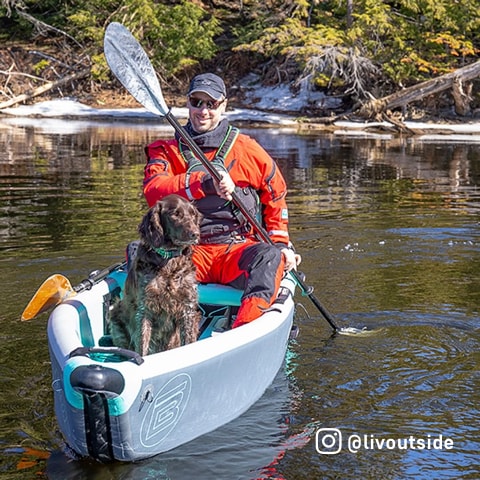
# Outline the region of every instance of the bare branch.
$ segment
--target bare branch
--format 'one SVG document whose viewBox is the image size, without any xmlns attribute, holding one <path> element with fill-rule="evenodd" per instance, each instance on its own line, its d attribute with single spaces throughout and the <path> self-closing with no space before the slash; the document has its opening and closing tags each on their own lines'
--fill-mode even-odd
<svg viewBox="0 0 480 480">
<path fill-rule="evenodd" d="M 40 51 L 36 50 L 30 50 L 29 53 L 43 58 L 49 61 L 49 62 L 53 61 L 61 66 L 66 67 L 70 69 L 72 68 L 71 66 L 52 56 Z"/>
<path fill-rule="evenodd" d="M 318 53 L 310 56 L 307 61 L 300 77 L 296 83 L 301 88 L 310 88 L 314 85 L 315 79 L 320 74 L 325 74 L 329 76 L 329 87 L 337 80 L 341 80 L 345 84 L 349 86 L 345 93 L 348 94 L 354 93 L 360 98 L 368 98 L 370 95 L 368 88 L 372 81 L 380 75 L 380 70 L 368 58 L 358 55 L 351 49 L 345 52 L 344 50 L 334 46 L 322 47 L 318 49 Z"/>
<path fill-rule="evenodd" d="M 24 0 L 1 0 L 1 4 L 3 5 L 7 12 L 7 17 L 11 16 L 13 10 L 17 12 L 22 11 L 26 9 L 26 7 L 23 1 Z"/>
<path fill-rule="evenodd" d="M 81 48 L 83 49 L 83 45 L 80 43 L 73 37 L 64 31 L 45 23 L 29 14 L 21 10 L 17 10 L 17 15 L 21 16 L 34 25 L 38 32 L 42 35 L 44 35 L 46 31 L 52 31 L 58 34 L 60 34 L 70 39 Z"/>
<path fill-rule="evenodd" d="M 9 71 L 1 70 L 0 71 L 0 75 L 13 76 L 20 76 L 43 82 L 49 81 L 45 79 L 40 77 L 21 72 L 15 72 L 8 70 Z"/>
<path fill-rule="evenodd" d="M 90 75 L 90 68 L 87 68 L 81 71 L 65 77 L 55 82 L 49 82 L 38 88 L 30 92 L 25 93 L 7 101 L 0 104 L 0 109 L 6 108 L 29 99 L 42 94 L 54 88 L 57 88 L 65 84 L 70 82 Z"/>
</svg>

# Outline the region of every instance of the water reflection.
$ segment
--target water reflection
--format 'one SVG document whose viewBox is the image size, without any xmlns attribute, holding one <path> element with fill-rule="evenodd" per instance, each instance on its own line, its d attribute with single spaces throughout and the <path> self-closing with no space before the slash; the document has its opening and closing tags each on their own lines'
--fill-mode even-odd
<svg viewBox="0 0 480 480">
<path fill-rule="evenodd" d="M 164 125 L 51 121 L 0 121 L 0 137 L 4 146 L 0 154 L 0 265 L 2 269 L 0 329 L 3 351 L 0 367 L 2 478 L 92 478 L 186 478 L 194 470 L 197 478 L 406 478 L 476 478 L 478 474 L 478 378 L 480 335 L 480 223 L 480 152 L 476 143 L 436 142 L 414 138 L 364 137 L 270 129 L 245 129 L 275 156 L 288 181 L 292 239 L 303 258 L 302 269 L 320 301 L 334 313 L 340 325 L 379 329 L 370 337 L 330 337 L 330 328 L 308 299 L 298 294 L 300 337 L 291 347 L 286 372 L 246 415 L 222 429 L 164 456 L 136 465 L 105 466 L 70 460 L 57 428 L 53 411 L 44 316 L 25 324 L 18 321 L 21 311 L 43 280 L 52 273 L 64 273 L 75 285 L 92 270 L 114 264 L 122 257 L 125 245 L 136 236 L 136 226 L 146 206 L 141 194 L 145 143 L 172 134 Z M 453 437 L 455 448 L 451 451 L 364 450 L 355 454 L 321 455 L 315 449 L 315 432 L 320 428 L 339 428 L 343 433 L 394 437 L 438 435 Z"/>
</svg>

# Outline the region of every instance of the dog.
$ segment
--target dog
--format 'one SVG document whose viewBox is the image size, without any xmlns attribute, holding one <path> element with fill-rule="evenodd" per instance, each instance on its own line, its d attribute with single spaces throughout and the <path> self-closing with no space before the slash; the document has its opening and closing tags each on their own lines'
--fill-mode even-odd
<svg viewBox="0 0 480 480">
<path fill-rule="evenodd" d="M 152 206 L 142 220 L 138 228 L 140 239 L 135 257 L 129 269 L 125 285 L 124 297 L 113 307 L 110 319 L 110 330 L 112 341 L 115 346 L 135 351 L 143 356 L 174 348 L 196 341 L 199 333 L 200 311 L 198 307 L 198 295 L 195 266 L 192 261 L 192 245 L 198 243 L 200 236 L 200 215 L 195 206 L 185 199 L 177 195 L 169 195 Z"/>
</svg>

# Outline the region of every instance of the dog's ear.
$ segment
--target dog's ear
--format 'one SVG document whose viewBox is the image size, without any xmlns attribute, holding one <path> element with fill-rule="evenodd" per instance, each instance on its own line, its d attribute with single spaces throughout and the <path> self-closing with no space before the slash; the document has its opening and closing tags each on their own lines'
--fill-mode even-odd
<svg viewBox="0 0 480 480">
<path fill-rule="evenodd" d="M 139 226 L 138 230 L 141 237 L 147 244 L 157 248 L 164 244 L 164 230 L 161 223 L 161 218 L 162 204 L 159 200 L 147 213 L 143 218 Z"/>
</svg>

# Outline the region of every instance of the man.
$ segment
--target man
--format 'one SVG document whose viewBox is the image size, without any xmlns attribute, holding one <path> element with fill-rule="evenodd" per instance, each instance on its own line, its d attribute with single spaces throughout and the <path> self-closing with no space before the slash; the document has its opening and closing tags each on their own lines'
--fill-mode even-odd
<svg viewBox="0 0 480 480">
<path fill-rule="evenodd" d="M 288 219 L 285 181 L 276 163 L 256 141 L 230 126 L 227 119 L 222 118 L 227 106 L 227 95 L 224 81 L 213 73 L 204 73 L 193 78 L 187 96 L 188 100 L 189 120 L 185 128 L 215 167 L 222 177 L 217 184 L 177 134 L 175 139 L 156 141 L 146 147 L 147 161 L 144 173 L 144 194 L 150 207 L 167 195 L 174 193 L 193 201 L 202 215 L 200 244 L 194 248 L 193 260 L 197 267 L 198 282 L 227 284 L 245 291 L 233 328 L 257 319 L 273 302 L 284 272 L 294 268 L 300 259 L 289 246 Z M 233 190 L 252 214 L 260 217 L 274 245 L 259 242 L 249 224 L 231 201 Z"/>
</svg>

